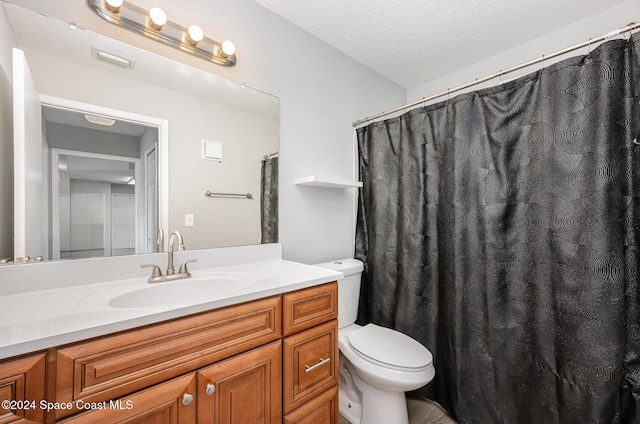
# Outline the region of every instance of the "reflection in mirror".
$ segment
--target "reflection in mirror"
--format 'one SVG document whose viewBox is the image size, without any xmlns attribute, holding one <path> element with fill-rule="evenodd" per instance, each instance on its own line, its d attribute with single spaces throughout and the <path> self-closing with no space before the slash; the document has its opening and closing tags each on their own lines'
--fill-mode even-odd
<svg viewBox="0 0 640 424">
<path fill-rule="evenodd" d="M 72 259 L 157 252 L 158 217 L 157 204 L 157 170 L 158 128 L 82 112 L 43 106 L 44 135 L 51 153 L 51 259 Z"/>
<path fill-rule="evenodd" d="M 47 260 L 153 252 L 163 248 L 156 243 L 160 229 L 166 234 L 180 229 L 188 249 L 245 245 L 277 241 L 277 198 L 278 98 L 158 56 L 3 1 L 0 10 L 0 33 L 11 37 L 0 37 L 0 101 L 4 105 L 13 101 L 4 81 L 11 80 L 10 51 L 13 46 L 21 49 L 33 77 L 35 97 L 43 100 L 41 132 L 34 130 L 41 125 L 27 126 L 44 136 L 38 154 L 24 153 L 27 158 L 38 157 L 40 180 L 28 184 L 22 161 L 13 162 L 13 139 L 7 140 L 7 117 L 0 118 L 0 162 L 15 169 L 15 187 L 46 186 L 43 195 L 26 195 L 27 201 L 36 199 L 37 208 L 15 204 L 11 176 L 3 172 L 0 184 L 0 259 L 41 255 Z M 90 114 L 117 119 L 112 128 L 88 123 L 79 105 L 86 105 Z M 156 133 L 155 150 L 148 141 L 134 141 L 127 152 L 114 147 L 125 139 L 148 137 Z M 252 199 L 205 197 L 205 191 L 229 193 L 252 193 Z M 146 135 L 114 132 L 123 122 L 136 124 Z M 30 218 L 31 210 L 47 212 Z M 91 168 L 93 175 L 83 174 L 82 168 Z M 149 117 L 150 126 L 140 117 Z M 104 175 L 122 173 L 117 177 Z"/>
</svg>

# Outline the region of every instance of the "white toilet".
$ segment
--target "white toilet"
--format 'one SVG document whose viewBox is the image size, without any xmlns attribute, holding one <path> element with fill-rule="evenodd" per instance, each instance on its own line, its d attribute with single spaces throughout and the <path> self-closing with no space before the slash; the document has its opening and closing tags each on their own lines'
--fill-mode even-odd
<svg viewBox="0 0 640 424">
<path fill-rule="evenodd" d="M 340 356 L 339 377 L 340 414 L 353 424 L 408 424 L 408 419 L 405 392 L 422 387 L 432 380 L 434 376 L 433 358 L 429 350 L 412 338 L 397 331 L 372 324 L 360 326 L 356 323 L 363 263 L 355 259 L 338 260 L 314 265 L 344 273 L 344 278 L 338 281 L 338 289 L 339 331 L 338 335 Z"/>
</svg>

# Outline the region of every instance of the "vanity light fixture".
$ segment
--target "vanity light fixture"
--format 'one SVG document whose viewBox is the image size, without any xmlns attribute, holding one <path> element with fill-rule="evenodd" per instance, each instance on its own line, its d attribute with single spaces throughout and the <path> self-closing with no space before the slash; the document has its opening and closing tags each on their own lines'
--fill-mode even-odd
<svg viewBox="0 0 640 424">
<path fill-rule="evenodd" d="M 111 23 L 122 27 L 135 33 L 143 35 L 195 56 L 223 66 L 232 66 L 236 64 L 235 45 L 230 41 L 219 42 L 205 36 L 201 27 L 194 25 L 187 28 L 168 20 L 166 14 L 161 8 L 153 7 L 148 11 L 125 0 L 87 0 L 87 4 L 98 16 Z"/>
<path fill-rule="evenodd" d="M 107 9 L 114 13 L 119 13 L 121 7 L 123 3 L 123 0 L 105 0 L 105 5 Z"/>
<path fill-rule="evenodd" d="M 188 41 L 191 45 L 196 46 L 199 42 L 203 40 L 204 36 L 204 33 L 202 29 L 197 25 L 192 25 L 188 28 L 187 39 L 187 43 Z M 224 46 L 224 41 L 223 44 Z"/>
<path fill-rule="evenodd" d="M 158 31 L 161 31 L 163 27 L 167 22 L 167 16 L 165 12 L 161 8 L 157 7 L 152 7 L 149 11 L 148 15 L 150 20 L 150 27 Z"/>
<path fill-rule="evenodd" d="M 222 44 L 221 49 L 221 53 L 224 57 L 228 57 L 234 54 L 235 52 L 235 47 L 234 43 L 228 40 L 224 40 Z"/>
</svg>

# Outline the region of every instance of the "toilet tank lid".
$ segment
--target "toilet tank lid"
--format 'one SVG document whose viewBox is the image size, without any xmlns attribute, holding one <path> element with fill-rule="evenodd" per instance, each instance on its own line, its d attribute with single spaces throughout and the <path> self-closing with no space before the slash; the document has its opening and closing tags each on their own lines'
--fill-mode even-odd
<svg viewBox="0 0 640 424">
<path fill-rule="evenodd" d="M 333 261 L 316 264 L 312 265 L 319 267 L 336 271 L 341 272 L 345 275 L 351 275 L 357 273 L 362 272 L 364 268 L 363 264 L 360 260 L 354 259 L 341 259 L 339 260 Z"/>
</svg>

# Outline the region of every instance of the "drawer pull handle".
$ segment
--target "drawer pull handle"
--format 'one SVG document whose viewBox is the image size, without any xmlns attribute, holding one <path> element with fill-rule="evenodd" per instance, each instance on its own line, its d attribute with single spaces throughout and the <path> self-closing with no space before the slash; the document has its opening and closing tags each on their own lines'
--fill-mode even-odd
<svg viewBox="0 0 640 424">
<path fill-rule="evenodd" d="M 206 385 L 206 389 L 205 391 L 206 395 L 210 396 L 214 394 L 216 389 L 215 385 L 213 384 L 208 384 Z"/>
<path fill-rule="evenodd" d="M 320 357 L 320 362 L 312 366 L 305 365 L 306 369 L 305 368 L 305 373 L 306 373 L 310 372 L 319 367 L 330 362 L 331 358 L 329 357 L 325 359 L 324 359 Z"/>
<path fill-rule="evenodd" d="M 188 406 L 192 403 L 194 399 L 193 395 L 186 393 L 183 396 L 182 403 L 184 406 Z"/>
</svg>

